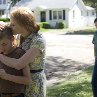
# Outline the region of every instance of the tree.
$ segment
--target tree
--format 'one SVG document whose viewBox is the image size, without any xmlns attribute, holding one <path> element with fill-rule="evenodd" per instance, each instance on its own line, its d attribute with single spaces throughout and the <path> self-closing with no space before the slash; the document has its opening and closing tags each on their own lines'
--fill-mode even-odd
<svg viewBox="0 0 97 97">
<path fill-rule="evenodd" d="M 21 0 L 10 0 L 12 1 L 11 5 L 13 6 L 19 1 Z"/>
<path fill-rule="evenodd" d="M 83 0 L 85 4 L 90 6 L 96 9 L 97 12 L 97 0 Z"/>
</svg>

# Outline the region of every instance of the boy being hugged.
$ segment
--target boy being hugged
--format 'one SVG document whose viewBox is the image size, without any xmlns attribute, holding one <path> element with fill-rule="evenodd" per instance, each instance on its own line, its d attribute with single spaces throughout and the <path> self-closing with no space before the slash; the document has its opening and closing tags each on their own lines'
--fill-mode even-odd
<svg viewBox="0 0 97 97">
<path fill-rule="evenodd" d="M 9 67 L 5 65 L 1 62 L 0 63 L 0 93 L 1 97 L 25 97 L 24 93 L 25 89 L 25 85 L 29 84 L 31 81 L 30 74 L 30 70 L 28 65 L 24 68 L 20 70 L 17 70 L 13 68 Z M 13 33 L 11 28 L 8 26 L 6 26 L 2 29 L 0 29 L 0 52 L 5 55 L 12 58 L 16 58 L 17 59 L 21 57 L 25 52 L 24 50 L 18 47 L 16 47 L 13 45 L 14 39 Z"/>
</svg>

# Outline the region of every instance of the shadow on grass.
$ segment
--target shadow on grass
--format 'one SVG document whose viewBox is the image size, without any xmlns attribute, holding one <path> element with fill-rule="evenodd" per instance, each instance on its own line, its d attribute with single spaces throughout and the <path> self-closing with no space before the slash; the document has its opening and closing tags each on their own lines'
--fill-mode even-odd
<svg viewBox="0 0 97 97">
<path fill-rule="evenodd" d="M 89 67 L 84 70 L 83 69 L 82 75 L 80 74 L 78 74 L 76 78 L 79 78 L 77 79 L 76 80 L 74 76 L 73 78 L 75 79 L 71 79 L 60 83 L 59 84 L 52 87 L 51 86 L 49 90 L 48 88 L 48 93 L 47 94 L 48 96 L 46 97 L 92 97 L 91 81 L 92 80 L 88 80 L 86 79 L 91 78 L 92 73 L 93 69 L 93 66 L 91 66 Z M 83 76 L 85 77 L 83 81 Z M 88 75 L 84 75 L 85 73 Z"/>
<path fill-rule="evenodd" d="M 60 79 L 64 78 L 69 75 L 73 73 L 86 68 L 90 66 L 91 66 L 91 64 L 87 64 L 72 60 L 73 59 L 65 59 L 59 56 L 59 57 L 48 56 L 46 59 L 46 72 L 47 78 L 48 80 L 53 78 L 54 77 Z"/>
<path fill-rule="evenodd" d="M 66 33 L 60 35 L 93 35 L 96 30 L 97 29 L 86 29 L 84 30 L 71 31 L 69 31 Z"/>
<path fill-rule="evenodd" d="M 89 75 L 91 75 L 93 71 L 94 66 L 89 66 L 89 67 L 85 69 L 85 72 Z"/>
</svg>

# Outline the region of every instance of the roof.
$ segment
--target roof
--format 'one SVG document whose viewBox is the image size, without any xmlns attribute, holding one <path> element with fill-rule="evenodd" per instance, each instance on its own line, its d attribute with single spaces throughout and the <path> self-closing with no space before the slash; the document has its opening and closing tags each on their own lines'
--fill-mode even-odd
<svg viewBox="0 0 97 97">
<path fill-rule="evenodd" d="M 23 6 L 28 7 L 32 9 L 36 9 L 34 8 L 41 6 L 46 8 L 47 9 L 60 8 L 70 8 L 78 1 L 76 0 L 22 0 L 15 5 L 17 6 Z"/>
<path fill-rule="evenodd" d="M 62 8 L 67 9 L 71 9 L 77 2 L 78 1 L 82 2 L 81 3 L 81 4 L 85 10 L 95 10 L 95 9 L 89 6 L 85 6 L 82 0 L 22 0 L 18 2 L 15 6 L 15 7 L 18 6 L 24 6 L 29 8 L 32 9 L 32 10 L 37 8 L 38 10 L 38 8 L 41 9 L 39 8 L 44 9 L 58 9 Z"/>
<path fill-rule="evenodd" d="M 95 8 L 88 6 L 86 6 L 86 9 L 89 10 L 95 10 Z"/>
</svg>

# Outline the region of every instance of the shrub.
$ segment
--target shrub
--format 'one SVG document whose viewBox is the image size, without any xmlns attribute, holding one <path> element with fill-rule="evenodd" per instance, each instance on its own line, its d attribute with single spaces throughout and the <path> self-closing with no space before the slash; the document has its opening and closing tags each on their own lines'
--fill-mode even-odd
<svg viewBox="0 0 97 97">
<path fill-rule="evenodd" d="M 59 22 L 59 28 L 62 29 L 64 28 L 64 23 L 63 22 Z"/>
<path fill-rule="evenodd" d="M 42 22 L 43 24 L 43 28 L 48 29 L 50 28 L 50 26 L 48 22 Z"/>
<path fill-rule="evenodd" d="M 0 18 L 0 21 L 7 22 L 11 21 L 10 20 L 9 18 Z"/>
<path fill-rule="evenodd" d="M 41 22 L 37 24 L 41 27 L 39 28 L 43 28 L 43 23 Z"/>
<path fill-rule="evenodd" d="M 41 22 L 37 24 L 42 28 L 49 29 L 50 27 L 49 23 L 47 22 Z"/>
<path fill-rule="evenodd" d="M 62 22 L 57 22 L 55 28 L 59 29 L 63 29 L 64 27 L 64 23 Z"/>
</svg>

